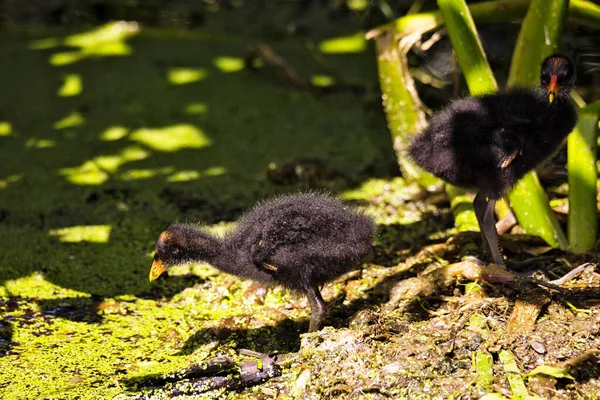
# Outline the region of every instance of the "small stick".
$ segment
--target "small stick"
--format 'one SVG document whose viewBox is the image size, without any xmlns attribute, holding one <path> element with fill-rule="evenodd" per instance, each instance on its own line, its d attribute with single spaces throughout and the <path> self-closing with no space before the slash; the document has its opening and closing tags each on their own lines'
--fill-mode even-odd
<svg viewBox="0 0 600 400">
<path fill-rule="evenodd" d="M 591 265 L 591 263 L 584 263 L 577 267 L 572 270 L 562 277 L 548 282 L 559 286 L 560 286 L 579 276 L 587 267 Z"/>
</svg>

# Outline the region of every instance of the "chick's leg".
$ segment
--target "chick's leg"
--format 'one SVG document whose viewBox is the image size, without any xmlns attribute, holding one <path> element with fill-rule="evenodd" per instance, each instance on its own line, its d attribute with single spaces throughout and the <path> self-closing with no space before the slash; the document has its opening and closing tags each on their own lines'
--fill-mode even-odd
<svg viewBox="0 0 600 400">
<path fill-rule="evenodd" d="M 311 315 L 309 328 L 309 332 L 314 332 L 319 330 L 322 324 L 324 318 L 325 312 L 325 303 L 321 295 L 317 285 L 313 285 L 306 289 L 306 294 L 310 305 L 311 311 Z"/>
<path fill-rule="evenodd" d="M 482 251 L 485 255 L 489 255 L 492 253 L 486 236 L 484 232 L 484 226 L 483 217 L 485 213 L 487 206 L 487 201 L 486 196 L 479 193 L 478 192 L 474 199 L 473 204 L 474 210 L 480 229 L 480 233 L 482 245 Z"/>
<path fill-rule="evenodd" d="M 476 196 L 473 203 L 474 209 L 480 228 L 484 252 L 491 254 L 492 260 L 495 264 L 505 266 L 504 261 L 500 249 L 498 235 L 495 225 L 494 211 L 496 199 L 492 198 L 487 199 L 484 193 L 479 192 Z"/>
</svg>

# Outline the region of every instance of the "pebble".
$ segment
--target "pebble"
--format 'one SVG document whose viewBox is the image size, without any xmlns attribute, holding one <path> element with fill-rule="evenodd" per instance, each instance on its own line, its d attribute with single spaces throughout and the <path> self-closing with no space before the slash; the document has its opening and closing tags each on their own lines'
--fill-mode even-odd
<svg viewBox="0 0 600 400">
<path fill-rule="evenodd" d="M 544 345 L 544 344 L 538 341 L 533 341 L 531 344 L 532 349 L 537 352 L 537 353 L 542 354 L 546 353 L 546 349 Z"/>
</svg>

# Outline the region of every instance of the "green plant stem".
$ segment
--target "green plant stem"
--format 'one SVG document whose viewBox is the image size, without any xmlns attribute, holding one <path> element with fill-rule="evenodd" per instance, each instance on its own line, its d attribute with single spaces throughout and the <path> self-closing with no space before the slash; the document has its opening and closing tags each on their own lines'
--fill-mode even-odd
<svg viewBox="0 0 600 400">
<path fill-rule="evenodd" d="M 521 227 L 526 233 L 539 236 L 544 239 L 547 243 L 553 247 L 558 247 L 564 250 L 568 248 L 568 243 L 563 231 L 552 211 L 549 205 L 548 199 L 543 189 L 536 173 L 532 172 L 523 177 L 509 194 L 510 204 Z"/>
<path fill-rule="evenodd" d="M 454 217 L 454 222 L 455 226 L 458 231 L 477 231 L 479 227 L 472 204 L 473 199 L 462 189 L 452 185 L 446 185 L 445 190 L 450 202 L 451 209 Z"/>
<path fill-rule="evenodd" d="M 596 164 L 598 124 L 600 112 L 600 100 L 580 110 L 578 125 L 568 138 L 568 166 L 569 205 L 568 224 L 569 250 L 576 253 L 580 253 L 592 249 L 596 241 L 597 229 L 597 210 L 596 189 L 597 171 Z"/>
<path fill-rule="evenodd" d="M 496 204 L 496 214 L 498 215 L 498 219 L 502 219 L 510 216 L 513 215 L 512 211 L 507 201 L 503 198 L 499 200 L 498 200 Z"/>
<path fill-rule="evenodd" d="M 539 67 L 544 57 L 552 53 L 556 52 L 562 32 L 563 23 L 568 7 L 568 2 L 564 0 L 533 0 L 526 15 L 514 50 L 509 79 L 509 86 L 530 87 L 537 86 L 539 79 Z M 548 200 L 535 172 L 531 172 L 524 177 L 509 194 L 511 206 L 520 225 L 527 233 L 540 236 L 550 245 L 565 250 L 568 246 L 567 240 L 560 226 L 549 205 Z"/>
<path fill-rule="evenodd" d="M 420 131 L 426 126 L 426 117 L 415 88 L 413 80 L 409 73 L 406 57 L 399 49 L 391 33 L 377 37 L 376 41 L 377 61 L 382 100 L 389 128 L 392 135 L 394 148 L 398 157 L 398 162 L 403 175 L 406 179 L 419 181 L 422 185 L 426 187 L 435 183 L 437 179 L 416 166 L 406 155 L 406 149 L 408 145 L 410 135 Z"/>
</svg>

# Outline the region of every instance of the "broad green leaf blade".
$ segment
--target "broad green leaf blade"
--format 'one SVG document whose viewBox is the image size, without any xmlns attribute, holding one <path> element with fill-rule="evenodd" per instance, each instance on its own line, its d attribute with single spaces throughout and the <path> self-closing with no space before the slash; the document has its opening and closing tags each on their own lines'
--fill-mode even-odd
<svg viewBox="0 0 600 400">
<path fill-rule="evenodd" d="M 539 66 L 545 57 L 556 51 L 562 32 L 563 23 L 568 7 L 568 0 L 532 0 L 526 15 L 514 50 L 509 79 L 509 86 L 534 87 L 539 83 Z M 568 248 L 568 242 L 560 226 L 549 205 L 548 200 L 535 172 L 531 172 L 524 177 L 509 194 L 511 205 L 519 223 L 525 232 L 542 237 L 549 245 L 563 249 Z"/>
<path fill-rule="evenodd" d="M 568 166 L 569 205 L 568 224 L 569 250 L 575 253 L 579 253 L 591 250 L 596 241 L 597 229 L 597 208 L 596 191 L 597 169 L 596 164 L 598 124 L 600 112 L 600 100 L 580 110 L 578 125 L 568 138 Z"/>
</svg>

